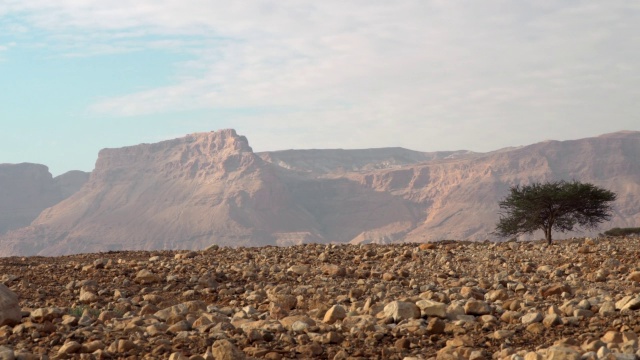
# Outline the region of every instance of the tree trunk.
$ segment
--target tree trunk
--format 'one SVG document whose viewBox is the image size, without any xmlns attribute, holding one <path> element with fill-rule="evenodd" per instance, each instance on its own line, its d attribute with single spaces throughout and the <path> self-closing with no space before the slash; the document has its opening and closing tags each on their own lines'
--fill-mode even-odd
<svg viewBox="0 0 640 360">
<path fill-rule="evenodd" d="M 547 242 L 548 246 L 550 246 L 552 242 L 552 230 L 550 226 L 549 228 L 545 228 L 545 235 Z"/>
</svg>

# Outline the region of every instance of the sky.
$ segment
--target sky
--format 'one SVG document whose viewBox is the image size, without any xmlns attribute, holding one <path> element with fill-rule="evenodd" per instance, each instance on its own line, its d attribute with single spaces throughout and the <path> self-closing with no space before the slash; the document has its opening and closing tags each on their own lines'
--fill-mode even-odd
<svg viewBox="0 0 640 360">
<path fill-rule="evenodd" d="M 0 0 L 0 163 L 32 162 L 46 164 L 54 175 L 73 169 L 92 171 L 99 149 L 155 142 L 190 134 L 232 127 L 247 137 L 254 151 L 315 148 L 362 148 L 398 146 L 420 151 L 461 150 L 486 151 L 544 141 L 582 138 L 623 130 L 640 130 L 640 3 L 636 0 L 487 0 L 483 1 L 431 0 L 321 0 L 225 1 L 211 0 Z"/>
</svg>

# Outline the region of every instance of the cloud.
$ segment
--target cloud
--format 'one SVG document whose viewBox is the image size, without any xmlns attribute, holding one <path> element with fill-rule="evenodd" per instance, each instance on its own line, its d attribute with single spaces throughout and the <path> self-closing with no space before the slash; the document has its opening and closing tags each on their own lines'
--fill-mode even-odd
<svg viewBox="0 0 640 360">
<path fill-rule="evenodd" d="M 326 134 L 336 146 L 364 146 L 402 141 L 405 146 L 425 149 L 424 138 L 433 139 L 433 147 L 446 147 L 448 139 L 478 149 L 489 149 L 498 138 L 507 143 L 545 128 L 560 134 L 607 130 L 603 121 L 614 118 L 622 126 L 637 123 L 638 117 L 628 110 L 640 95 L 640 8 L 638 3 L 624 0 L 571 2 L 508 2 L 493 0 L 483 2 L 404 0 L 390 2 L 354 1 L 261 1 L 239 2 L 192 0 L 173 1 L 77 0 L 13 0 L 0 7 L 0 13 L 17 14 L 21 26 L 44 31 L 63 56 L 88 56 L 141 50 L 182 51 L 192 55 L 192 60 L 179 64 L 180 74 L 171 85 L 105 99 L 91 105 L 91 112 L 112 116 L 133 116 L 199 109 L 261 109 L 254 113 L 228 119 L 256 132 L 257 142 L 266 144 L 287 130 L 294 145 L 327 144 Z"/>
<path fill-rule="evenodd" d="M 12 47 L 16 46 L 16 43 L 14 42 L 8 42 L 10 43 L 1 44 L 0 42 L 0 51 L 7 51 L 11 49 Z"/>
<path fill-rule="evenodd" d="M 3 53 L 4 53 L 8 51 L 17 44 L 14 42 L 9 42 L 11 43 L 3 44 L 0 43 L 0 62 L 4 62 L 5 60 Z"/>
</svg>

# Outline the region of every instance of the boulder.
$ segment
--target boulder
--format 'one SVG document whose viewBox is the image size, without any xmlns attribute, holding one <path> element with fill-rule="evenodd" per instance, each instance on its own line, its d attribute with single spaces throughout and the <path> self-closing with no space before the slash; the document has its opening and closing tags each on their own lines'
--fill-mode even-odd
<svg viewBox="0 0 640 360">
<path fill-rule="evenodd" d="M 473 299 L 467 301 L 464 307 L 465 313 L 468 315 L 472 315 L 476 316 L 490 314 L 491 312 L 491 308 L 486 302 Z"/>
<path fill-rule="evenodd" d="M 562 346 L 553 346 L 549 348 L 548 347 L 545 360 L 580 360 L 581 354 L 577 351 L 571 348 Z"/>
<path fill-rule="evenodd" d="M 20 322 L 22 317 L 17 295 L 6 286 L 4 284 L 0 284 L 0 326 L 9 325 L 14 325 Z"/>
<path fill-rule="evenodd" d="M 621 311 L 628 310 L 636 310 L 640 309 L 640 296 L 638 296 L 636 297 L 631 299 L 622 306 L 620 308 Z"/>
<path fill-rule="evenodd" d="M 633 271 L 628 275 L 627 280 L 635 282 L 640 282 L 640 271 Z"/>
<path fill-rule="evenodd" d="M 346 270 L 345 268 L 338 265 L 332 264 L 326 264 L 321 267 L 322 272 L 326 275 L 333 276 L 333 277 L 344 276 L 346 275 Z"/>
<path fill-rule="evenodd" d="M 391 317 L 396 322 L 398 322 L 407 319 L 416 319 L 421 317 L 421 313 L 420 308 L 415 304 L 410 302 L 394 301 L 385 306 L 383 310 L 385 317 Z"/>
<path fill-rule="evenodd" d="M 346 311 L 342 306 L 338 305 L 334 305 L 326 312 L 324 317 L 323 320 L 324 323 L 331 324 L 335 323 L 336 321 L 344 319 L 346 316 Z"/>
<path fill-rule="evenodd" d="M 537 312 L 532 312 L 534 313 L 529 313 L 522 316 L 521 321 L 523 325 L 527 325 L 540 322 L 543 321 L 543 316 L 541 313 Z"/>
<path fill-rule="evenodd" d="M 446 318 L 447 314 L 447 305 L 443 303 L 429 300 L 420 300 L 415 303 L 420 309 L 422 316 L 436 316 L 442 318 Z"/>
<path fill-rule="evenodd" d="M 159 276 L 146 269 L 142 269 L 144 270 L 141 270 L 136 274 L 135 281 L 142 284 L 151 284 L 160 282 L 161 280 Z"/>
<path fill-rule="evenodd" d="M 569 285 L 565 284 L 555 284 L 550 286 L 542 288 L 540 291 L 541 295 L 546 298 L 550 296 L 563 294 L 561 293 L 565 292 L 570 293 L 573 291 Z"/>
<path fill-rule="evenodd" d="M 213 355 L 216 360 L 242 360 L 246 359 L 246 355 L 240 350 L 231 342 L 228 340 L 224 339 L 215 341 L 211 348 Z"/>
</svg>

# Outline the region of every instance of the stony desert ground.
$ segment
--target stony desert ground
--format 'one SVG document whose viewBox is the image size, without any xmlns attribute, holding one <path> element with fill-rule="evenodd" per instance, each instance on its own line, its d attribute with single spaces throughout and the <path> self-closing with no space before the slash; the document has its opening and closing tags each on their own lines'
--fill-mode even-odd
<svg viewBox="0 0 640 360">
<path fill-rule="evenodd" d="M 11 312 L 13 298 L 6 288 L 0 289 L 0 359 L 246 359 L 501 359 L 520 360 L 637 359 L 640 328 L 640 239 L 634 238 L 558 240 L 551 248 L 540 242 L 476 243 L 458 242 L 388 245 L 305 245 L 289 247 L 233 248 L 215 246 L 203 251 L 112 252 L 58 257 L 12 257 L 0 259 L 0 281 L 19 297 L 20 312 Z"/>
</svg>

